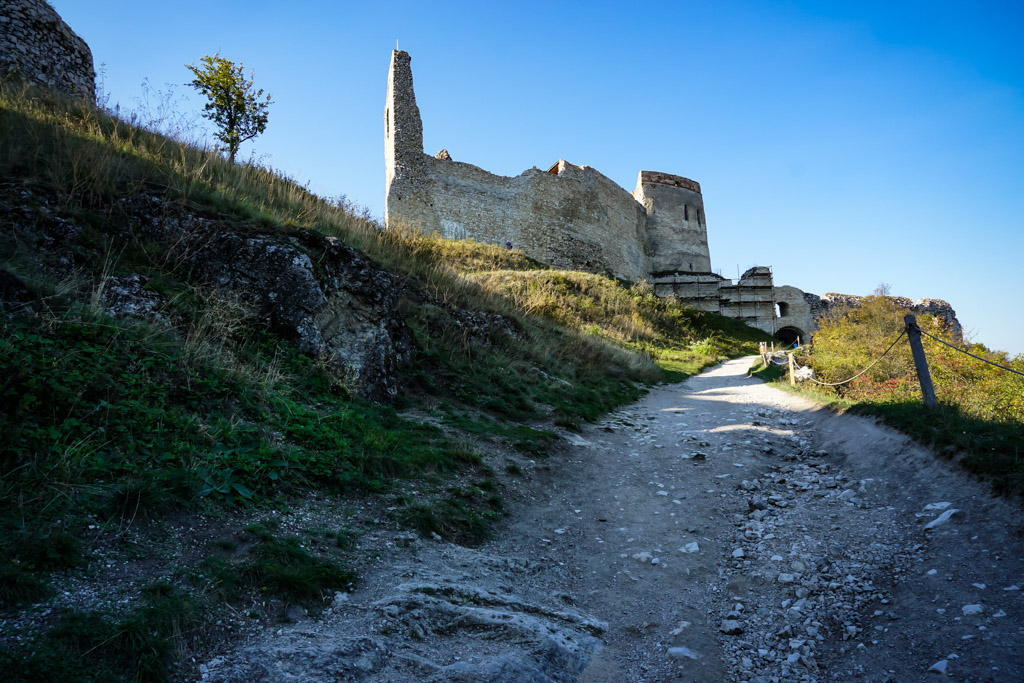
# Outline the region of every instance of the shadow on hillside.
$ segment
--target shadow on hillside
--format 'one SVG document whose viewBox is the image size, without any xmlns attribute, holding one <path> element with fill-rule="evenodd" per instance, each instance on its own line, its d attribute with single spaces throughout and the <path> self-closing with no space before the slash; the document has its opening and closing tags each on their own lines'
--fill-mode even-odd
<svg viewBox="0 0 1024 683">
<path fill-rule="evenodd" d="M 967 415 L 957 406 L 944 404 L 934 409 L 928 409 L 922 403 L 914 401 L 881 403 L 861 403 L 851 408 L 851 412 L 878 417 L 888 424 L 910 435 L 920 442 L 930 445 L 943 455 L 954 459 L 967 470 L 991 480 L 995 489 L 1001 493 L 1016 496 L 1024 495 L 1024 425 L 1017 423 L 988 421 Z"/>
</svg>

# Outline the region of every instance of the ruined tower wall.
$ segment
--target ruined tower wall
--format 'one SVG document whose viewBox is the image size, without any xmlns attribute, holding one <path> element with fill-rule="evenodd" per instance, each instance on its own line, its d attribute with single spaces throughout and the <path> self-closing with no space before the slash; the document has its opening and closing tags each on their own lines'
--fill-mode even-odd
<svg viewBox="0 0 1024 683">
<path fill-rule="evenodd" d="M 396 50 L 392 52 L 385 111 L 385 169 L 386 173 L 385 194 L 385 222 L 393 215 L 405 216 L 426 199 L 418 187 L 429 178 L 423 157 L 422 124 L 419 109 L 415 99 L 409 53 Z"/>
<path fill-rule="evenodd" d="M 72 31 L 55 10 L 45 0 L 0 0 L 0 77 L 16 73 L 32 84 L 53 88 L 74 96 L 95 100 L 95 74 L 92 53 L 85 41 Z"/>
<path fill-rule="evenodd" d="M 711 273 L 711 268 L 703 201 L 699 184 L 688 178 L 650 171 L 640 171 L 633 197 L 644 206 L 647 216 L 647 228 L 652 258 L 652 276 L 657 277 L 670 273 L 682 272 L 695 273 Z"/>
<path fill-rule="evenodd" d="M 735 285 L 725 279 L 720 288 L 720 313 L 729 317 L 736 318 L 751 326 L 756 327 L 770 334 L 775 334 L 777 330 L 774 303 L 773 275 L 769 267 L 757 266 L 746 270 Z"/>
</svg>

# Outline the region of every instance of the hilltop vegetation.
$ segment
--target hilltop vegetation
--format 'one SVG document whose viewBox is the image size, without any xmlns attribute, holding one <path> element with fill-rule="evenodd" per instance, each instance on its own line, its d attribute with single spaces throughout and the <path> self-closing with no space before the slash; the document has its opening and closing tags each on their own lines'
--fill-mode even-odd
<svg viewBox="0 0 1024 683">
<path fill-rule="evenodd" d="M 219 155 L 134 126 L 97 108 L 6 82 L 0 88 L 0 500 L 0 607 L 6 620 L 0 660 L 8 674 L 24 680 L 158 680 L 168 676 L 177 657 L 202 644 L 211 614 L 244 613 L 257 624 L 282 618 L 295 603 L 316 610 L 325 594 L 352 586 L 361 560 L 359 534 L 400 526 L 470 544 L 486 538 L 503 513 L 511 487 L 557 449 L 558 429 L 571 429 L 643 394 L 646 384 L 679 379 L 727 356 L 753 352 L 763 333 L 653 296 L 649 287 L 591 275 L 550 270 L 511 250 L 384 229 L 344 200 L 327 201 L 266 167 L 231 164 Z M 411 331 L 411 353 L 398 368 L 398 395 L 390 406 L 363 399 L 337 360 L 301 353 L 245 301 L 195 275 L 171 245 L 146 232 L 137 207 L 144 204 L 165 215 L 200 217 L 219 229 L 286 241 L 309 231 L 338 238 L 383 265 L 400 283 L 398 310 Z M 126 282 L 138 283 L 134 308 L 112 307 L 110 288 Z M 87 583 L 94 591 L 64 590 Z"/>
<path fill-rule="evenodd" d="M 925 336 L 921 337 L 939 404 L 939 409 L 925 409 L 909 344 L 901 339 L 888 354 L 863 375 L 844 385 L 829 387 L 808 381 L 800 385 L 802 391 L 855 411 L 876 416 L 958 460 L 967 470 L 990 477 L 998 490 L 1019 495 L 1024 492 L 1024 378 L 967 356 Z M 819 381 L 829 383 L 844 382 L 880 357 L 905 327 L 904 316 L 911 312 L 883 296 L 867 297 L 860 307 L 838 310 L 822 321 L 812 347 L 802 347 L 796 355 L 797 363 L 813 368 Z M 992 352 L 981 344 L 957 341 L 936 317 L 918 316 L 918 324 L 926 332 L 988 360 L 1024 372 L 1024 356 L 1010 358 L 1007 354 Z M 785 380 L 783 370 L 761 370 L 765 376 Z"/>
</svg>

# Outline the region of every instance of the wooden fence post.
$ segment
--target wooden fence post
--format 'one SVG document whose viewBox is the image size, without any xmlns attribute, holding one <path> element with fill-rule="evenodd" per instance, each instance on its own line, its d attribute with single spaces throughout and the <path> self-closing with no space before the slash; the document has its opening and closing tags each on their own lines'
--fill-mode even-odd
<svg viewBox="0 0 1024 683">
<path fill-rule="evenodd" d="M 906 330 L 922 392 L 924 404 L 928 407 L 937 407 L 938 403 L 935 395 L 929 369 L 921 341 L 920 332 L 916 323 L 916 316 L 911 314 L 905 316 Z"/>
<path fill-rule="evenodd" d="M 788 355 L 789 375 L 789 379 L 791 386 L 795 386 L 796 383 L 795 378 L 795 366 L 794 357 L 792 351 Z"/>
</svg>

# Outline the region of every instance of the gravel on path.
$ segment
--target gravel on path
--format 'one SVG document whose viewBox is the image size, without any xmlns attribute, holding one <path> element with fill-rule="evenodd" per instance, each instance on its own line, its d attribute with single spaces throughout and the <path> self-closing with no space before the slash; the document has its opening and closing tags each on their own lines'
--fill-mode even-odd
<svg viewBox="0 0 1024 683">
<path fill-rule="evenodd" d="M 1018 587 L 1024 585 L 1023 516 L 1019 507 L 993 496 L 985 486 L 902 435 L 860 417 L 836 414 L 749 377 L 750 358 L 729 361 L 683 383 L 655 388 L 644 399 L 569 437 L 566 451 L 528 491 L 497 539 L 475 550 L 417 538 L 376 566 L 359 591 L 339 598 L 321 621 L 288 625 L 201 665 L 202 680 L 513 681 L 918 681 L 945 677 L 974 681 L 1024 681 L 1024 605 Z"/>
</svg>

